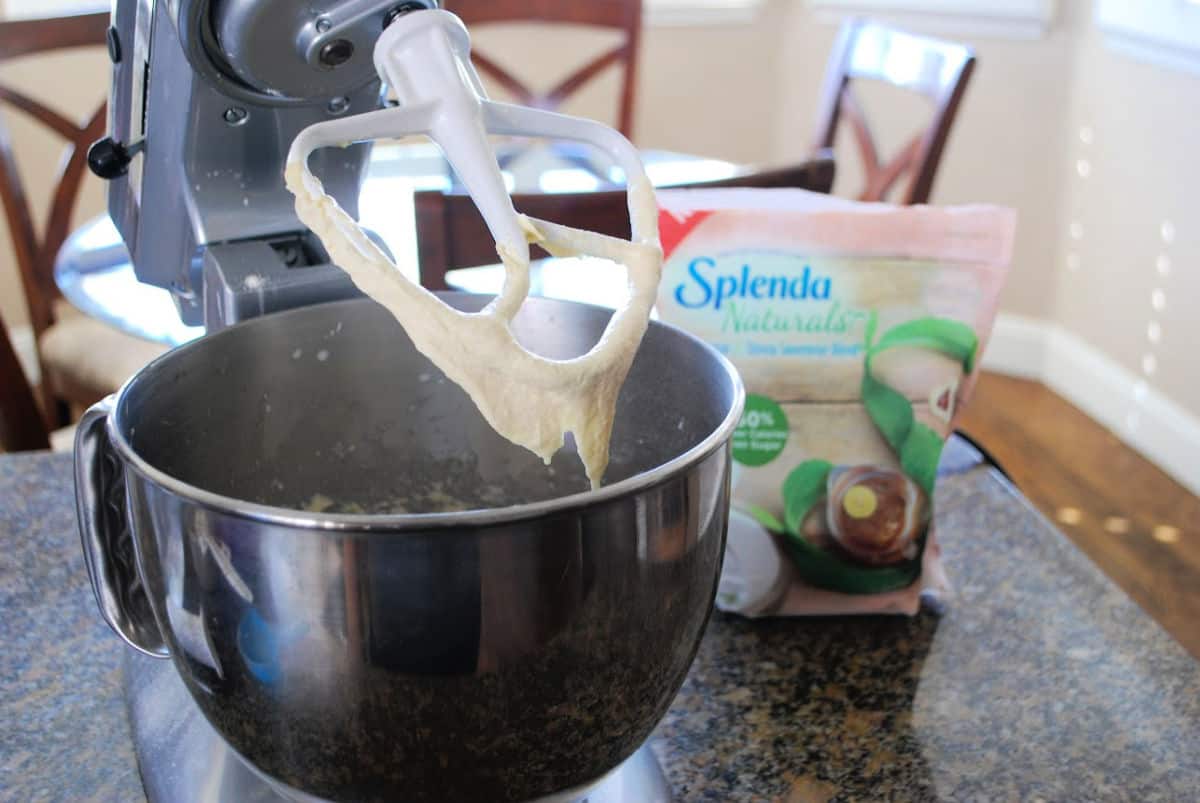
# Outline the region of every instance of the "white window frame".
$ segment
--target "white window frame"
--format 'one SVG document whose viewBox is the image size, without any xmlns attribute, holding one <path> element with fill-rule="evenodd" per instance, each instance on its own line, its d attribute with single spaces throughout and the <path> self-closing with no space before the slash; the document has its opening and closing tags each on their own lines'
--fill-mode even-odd
<svg viewBox="0 0 1200 803">
<path fill-rule="evenodd" d="M 1143 61 L 1200 75 L 1200 0 L 1140 0 L 1133 2 L 1126 0 L 1097 0 L 1095 8 L 1095 22 L 1103 33 L 1107 45 L 1117 51 Z"/>
<path fill-rule="evenodd" d="M 643 0 L 644 21 L 646 25 L 659 27 L 746 24 L 755 22 L 766 0 Z"/>
<path fill-rule="evenodd" d="M 1057 0 L 807 0 L 819 20 L 826 22 L 839 22 L 849 16 L 867 16 L 916 31 L 954 36 L 1013 39 L 1036 39 L 1044 36 L 1054 22 Z"/>
</svg>

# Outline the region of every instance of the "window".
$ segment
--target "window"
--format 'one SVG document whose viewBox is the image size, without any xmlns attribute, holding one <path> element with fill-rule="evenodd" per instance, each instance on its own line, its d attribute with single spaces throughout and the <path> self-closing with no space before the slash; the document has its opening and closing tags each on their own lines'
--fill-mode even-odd
<svg viewBox="0 0 1200 803">
<path fill-rule="evenodd" d="M 1056 0 L 807 0 L 820 17 L 836 20 L 849 15 L 870 16 L 916 30 L 945 35 L 1031 39 L 1043 36 L 1053 20 Z"/>
<path fill-rule="evenodd" d="M 644 11 L 646 23 L 650 25 L 692 25 L 744 23 L 753 21 L 766 0 L 644 0 Z"/>
<path fill-rule="evenodd" d="M 1096 4 L 1096 22 L 1105 35 L 1106 42 L 1115 49 L 1145 61 L 1200 74 L 1200 0 L 1140 0 L 1135 3 L 1124 0 L 1099 0 Z"/>
</svg>

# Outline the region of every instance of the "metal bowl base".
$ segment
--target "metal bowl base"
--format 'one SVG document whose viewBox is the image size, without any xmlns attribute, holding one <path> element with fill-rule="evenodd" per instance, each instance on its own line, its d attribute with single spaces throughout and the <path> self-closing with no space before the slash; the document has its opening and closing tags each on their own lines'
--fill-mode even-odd
<svg viewBox="0 0 1200 803">
<path fill-rule="evenodd" d="M 219 737 L 194 704 L 171 662 L 152 659 L 127 648 L 124 652 L 123 673 L 127 711 L 143 783 L 149 803 L 283 803 L 298 801 L 319 803 L 318 799 L 278 787 L 249 766 Z M 648 745 L 643 745 L 632 757 L 581 797 L 566 793 L 530 803 L 672 803 L 673 799 L 662 770 Z"/>
</svg>

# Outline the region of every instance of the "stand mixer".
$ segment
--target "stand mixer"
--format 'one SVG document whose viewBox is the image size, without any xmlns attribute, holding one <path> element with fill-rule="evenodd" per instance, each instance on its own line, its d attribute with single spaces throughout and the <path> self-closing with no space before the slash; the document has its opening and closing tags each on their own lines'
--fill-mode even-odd
<svg viewBox="0 0 1200 803">
<path fill-rule="evenodd" d="M 617 481 L 600 491 L 544 501 L 454 517 L 301 515 L 277 478 L 250 496 L 206 484 L 229 482 L 222 458 L 186 437 L 180 454 L 160 444 L 180 437 L 174 414 L 193 424 L 224 404 L 226 429 L 255 425 L 224 448 L 249 448 L 267 425 L 242 419 L 271 393 L 307 399 L 332 391 L 322 410 L 347 403 L 360 384 L 372 395 L 344 419 L 364 443 L 385 440 L 398 415 L 375 397 L 401 398 L 429 363 L 340 366 L 334 380 L 278 378 L 279 365 L 339 334 L 365 356 L 390 323 L 361 299 L 274 315 L 220 332 L 246 318 L 360 295 L 297 216 L 282 177 L 290 148 L 319 176 L 326 190 L 353 219 L 371 145 L 354 140 L 427 133 L 438 143 L 476 201 L 500 249 L 528 262 L 526 235 L 508 197 L 486 133 L 561 137 L 589 142 L 611 153 L 630 179 L 632 230 L 656 241 L 656 218 L 645 212 L 648 187 L 636 152 L 623 137 L 596 123 L 488 102 L 469 63 L 467 31 L 434 0 L 117 0 L 108 40 L 114 65 L 109 134 L 88 152 L 91 169 L 109 182 L 109 209 L 142 281 L 172 290 L 184 322 L 205 324 L 211 336 L 171 353 L 139 374 L 116 399 L 99 404 L 81 421 L 76 448 L 78 501 L 85 553 L 102 615 L 134 650 L 125 651 L 126 696 L 143 780 L 152 802 L 319 800 L 297 786 L 326 784 L 339 799 L 382 799 L 332 770 L 314 775 L 294 755 L 274 753 L 243 733 L 257 721 L 292 724 L 324 695 L 354 696 L 345 689 L 274 699 L 289 648 L 313 663 L 312 678 L 346 672 L 362 684 L 362 701 L 410 688 L 430 693 L 422 677 L 464 671 L 447 656 L 374 655 L 370 640 L 407 626 L 401 613 L 416 603 L 361 576 L 409 569 L 438 551 L 470 547 L 445 576 L 465 582 L 467 600 L 508 588 L 501 600 L 558 598 L 568 577 L 603 591 L 592 565 L 623 565 L 649 587 L 633 586 L 628 612 L 601 615 L 576 599 L 575 628 L 526 651 L 548 665 L 615 653 L 606 640 L 664 610 L 683 617 L 672 638 L 642 632 L 655 649 L 642 648 L 653 674 L 616 683 L 636 717 L 603 745 L 618 757 L 579 786 L 533 796 L 544 803 L 668 803 L 670 792 L 648 747 L 633 751 L 665 710 L 694 654 L 715 593 L 728 506 L 728 439 L 740 413 L 743 394 L 735 373 L 716 353 L 680 333 L 652 328 L 639 356 L 629 381 L 641 387 L 676 376 L 675 409 L 696 414 L 666 434 L 637 435 L 645 455 L 615 459 Z M 528 274 L 509 265 L 504 293 L 487 307 L 551 351 L 574 337 L 517 317 L 528 288 Z M 513 647 L 468 634 L 463 696 L 503 681 Z M 559 560 L 564 541 L 543 523 L 551 514 L 580 541 L 551 592 L 519 579 L 527 561 Z M 512 473 L 531 458 L 484 427 L 455 448 Z M 300 596 L 279 578 L 295 576 L 309 551 L 329 562 L 346 592 L 321 602 L 329 577 Z M 599 337 L 605 321 L 594 313 L 543 305 L 534 314 L 559 322 L 577 319 L 588 343 Z M 444 408 L 465 409 L 455 389 L 441 392 L 427 426 L 440 432 Z M 277 465 L 298 469 L 330 447 L 317 434 L 309 452 L 288 453 Z M 469 422 L 444 431 L 429 449 L 436 454 L 477 426 Z M 413 557 L 404 546 L 450 526 L 442 542 Z M 264 667 L 253 657 L 255 638 L 270 644 L 281 666 Z M 520 789 L 549 783 L 532 755 Z M 290 433 L 322 428 L 296 412 Z M 449 303 L 475 313 L 483 302 L 461 296 Z M 400 105 L 384 109 L 383 74 Z M 373 386 L 391 375 L 402 383 L 388 393 Z M 245 454 L 233 464 L 264 463 L 270 455 Z M 480 614 L 447 613 L 454 628 Z M 497 790 L 494 800 L 532 800 L 528 796 Z M 364 462 L 361 483 L 376 478 L 379 468 Z M 368 760 L 358 772 L 392 776 Z M 269 468 L 258 468 L 245 483 L 263 483 Z M 216 361 L 224 366 L 207 381 L 198 377 Z M 641 407 L 664 396 L 650 388 Z M 377 732 L 363 743 L 379 751 Z"/>
<path fill-rule="evenodd" d="M 357 295 L 347 275 L 330 263 L 324 247 L 297 219 L 292 198 L 280 179 L 295 138 L 312 125 L 304 151 L 335 143 L 346 147 L 316 151 L 307 162 L 328 193 L 354 218 L 371 144 L 351 141 L 426 133 L 438 143 L 475 200 L 498 243 L 520 253 L 526 246 L 485 133 L 566 138 L 590 143 L 610 153 L 633 184 L 644 172 L 636 151 L 619 133 L 591 121 L 487 101 L 469 60 L 466 32 L 455 16 L 437 9 L 437 0 L 330 0 L 297 4 L 288 0 L 117 0 L 109 41 L 114 63 L 108 136 L 91 146 L 88 163 L 94 173 L 109 181 L 109 212 L 128 249 L 138 280 L 172 291 L 183 322 L 213 331 L 257 314 Z M 506 286 L 507 307 L 525 296 L 520 283 Z M 634 214 L 634 228 L 656 229 L 652 216 Z M 386 101 L 380 76 L 386 74 L 398 100 Z M 361 115 L 399 102 L 400 108 Z"/>
</svg>

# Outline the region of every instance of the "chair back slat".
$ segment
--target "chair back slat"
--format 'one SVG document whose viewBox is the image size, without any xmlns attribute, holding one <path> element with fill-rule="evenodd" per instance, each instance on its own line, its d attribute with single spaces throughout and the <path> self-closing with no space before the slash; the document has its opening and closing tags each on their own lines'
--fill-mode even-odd
<svg viewBox="0 0 1200 803">
<path fill-rule="evenodd" d="M 904 175 L 911 176 L 900 200 L 906 204 L 927 203 L 945 143 L 976 61 L 972 51 L 963 45 L 899 31 L 868 20 L 852 19 L 843 26 L 830 58 L 818 114 L 816 148 L 833 148 L 840 121 L 850 125 L 863 166 L 866 181 L 858 199 L 869 201 L 885 200 Z M 889 160 L 881 159 L 867 120 L 852 88 L 852 80 L 874 80 L 917 93 L 933 102 L 934 112 L 927 128 Z"/>
<path fill-rule="evenodd" d="M 424 191 L 415 194 L 414 200 L 421 284 L 430 289 L 447 289 L 445 275 L 448 270 L 497 263 L 494 240 L 471 198 L 465 194 Z M 525 215 L 621 238 L 627 238 L 631 235 L 625 190 L 574 193 L 533 193 L 512 195 L 514 207 Z M 691 183 L 680 187 L 697 189 L 722 187 L 799 188 L 828 194 L 834 181 L 834 164 L 831 153 L 826 151 L 807 161 L 796 165 L 754 172 L 716 181 Z"/>
<path fill-rule="evenodd" d="M 619 64 L 624 66 L 616 127 L 627 137 L 632 136 L 633 110 L 642 22 L 642 0 L 446 0 L 445 7 L 456 14 L 472 29 L 495 23 L 541 23 L 553 25 L 575 25 L 618 30 L 625 35 L 618 46 L 592 59 L 547 91 L 536 91 L 477 48 L 473 50 L 473 60 L 477 68 L 514 96 L 516 103 L 544 109 L 557 109 L 572 95 L 607 69 Z"/>
</svg>

